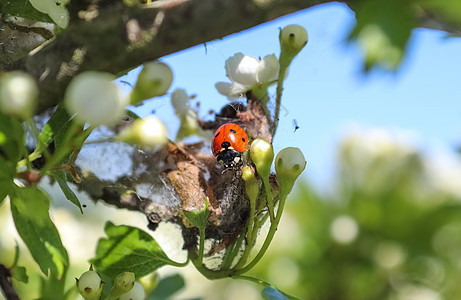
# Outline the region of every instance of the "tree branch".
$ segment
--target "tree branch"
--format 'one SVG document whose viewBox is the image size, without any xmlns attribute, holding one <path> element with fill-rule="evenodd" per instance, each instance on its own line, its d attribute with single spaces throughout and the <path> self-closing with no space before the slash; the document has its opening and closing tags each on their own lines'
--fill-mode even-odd
<svg viewBox="0 0 461 300">
<path fill-rule="evenodd" d="M 238 32 L 291 13 L 323 3 L 332 2 L 328 0 L 157 0 L 147 5 L 127 6 L 123 0 L 91 0 L 87 1 L 71 1 L 67 7 L 71 16 L 68 28 L 58 33 L 56 37 L 35 50 L 29 55 L 25 52 L 21 53 L 22 59 L 16 60 L 7 65 L 0 66 L 0 71 L 5 70 L 21 69 L 36 77 L 40 86 L 39 113 L 61 102 L 65 90 L 71 78 L 81 72 L 88 70 L 104 71 L 119 75 L 132 69 L 147 61 L 156 59 L 175 52 Z M 441 24 L 440 18 L 418 9 L 420 25 L 434 27 L 434 23 Z M 440 27 L 454 33 L 459 31 L 459 27 Z M 343 1 L 354 8 L 356 0 Z"/>
<path fill-rule="evenodd" d="M 3 70 L 14 69 L 22 69 L 36 77 L 39 82 L 41 93 L 39 101 L 39 110 L 42 111 L 60 102 L 66 87 L 72 77 L 85 70 L 107 71 L 116 75 L 136 67 L 146 61 L 153 60 L 172 53 L 244 30 L 293 12 L 324 2 L 317 0 L 281 0 L 265 1 L 229 0 L 191 0 L 155 1 L 151 5 L 127 7 L 122 0 L 117 1 L 98 1 L 83 7 L 80 1 L 71 1 L 69 5 L 70 22 L 68 28 L 59 33 L 55 39 L 30 55 L 8 66 L 3 66 Z"/>
<path fill-rule="evenodd" d="M 11 275 L 9 269 L 7 268 L 2 264 L 0 264 L 0 288 L 2 289 L 5 296 L 7 300 L 18 300 L 21 298 L 19 298 L 10 281 Z"/>
</svg>

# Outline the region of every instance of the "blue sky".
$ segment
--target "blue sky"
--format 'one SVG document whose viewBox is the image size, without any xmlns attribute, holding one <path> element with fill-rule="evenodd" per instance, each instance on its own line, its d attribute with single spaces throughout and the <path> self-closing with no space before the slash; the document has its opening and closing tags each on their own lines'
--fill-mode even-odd
<svg viewBox="0 0 461 300">
<path fill-rule="evenodd" d="M 229 101 L 215 90 L 214 84 L 219 81 L 228 81 L 225 75 L 224 61 L 238 51 L 258 58 L 273 53 L 279 55 L 278 33 L 280 28 L 290 24 L 298 24 L 306 28 L 309 34 L 309 43 L 294 60 L 284 87 L 282 118 L 274 143 L 276 151 L 290 145 L 301 148 L 309 163 L 305 178 L 321 187 L 327 185 L 334 169 L 335 151 L 339 139 L 353 125 L 365 128 L 382 128 L 394 131 L 407 131 L 416 137 L 417 146 L 428 152 L 438 149 L 451 149 L 461 142 L 461 108 L 459 104 L 461 92 L 461 38 L 446 39 L 443 32 L 424 29 L 415 29 L 408 47 L 407 55 L 400 69 L 395 72 L 373 71 L 367 75 L 361 74 L 362 62 L 360 52 L 355 45 L 346 43 L 346 38 L 355 23 L 354 14 L 345 5 L 334 3 L 312 8 L 219 40 L 185 50 L 161 59 L 172 67 L 175 77 L 171 91 L 177 88 L 184 88 L 190 94 L 196 94 L 201 106 L 201 116 L 206 116 L 210 109 L 218 110 Z M 152 100 L 142 108 L 143 115 L 152 110 L 169 126 L 172 136 L 180 124 L 174 120 L 168 96 Z M 134 83 L 136 77 L 132 74 L 121 79 Z M 293 118 L 301 128 L 293 134 Z"/>
</svg>

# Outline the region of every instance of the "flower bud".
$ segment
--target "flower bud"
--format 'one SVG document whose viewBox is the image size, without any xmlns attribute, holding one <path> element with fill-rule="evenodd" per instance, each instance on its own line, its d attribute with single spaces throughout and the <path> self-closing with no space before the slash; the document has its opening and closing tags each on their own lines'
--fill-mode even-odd
<svg viewBox="0 0 461 300">
<path fill-rule="evenodd" d="M 118 137 L 118 140 L 124 142 L 131 144 L 136 144 L 136 145 L 154 148 L 158 146 L 168 143 L 167 130 L 164 124 L 157 117 L 153 116 L 149 116 L 144 119 L 137 119 L 128 127 L 123 130 Z"/>
<path fill-rule="evenodd" d="M 145 291 L 143 287 L 140 282 L 135 282 L 133 288 L 128 292 L 120 296 L 119 300 L 144 300 L 145 298 Z"/>
<path fill-rule="evenodd" d="M 293 59 L 303 48 L 307 44 L 308 40 L 308 35 L 306 30 L 302 27 L 298 25 L 288 25 L 281 30 L 279 37 L 281 48 L 280 60 L 280 64 L 281 68 L 287 68 L 290 64 Z"/>
<path fill-rule="evenodd" d="M 77 281 L 77 286 L 80 294 L 84 299 L 91 300 L 98 300 L 102 291 L 102 282 L 100 276 L 94 271 L 90 270 L 83 273 Z"/>
<path fill-rule="evenodd" d="M 307 162 L 306 162 L 303 154 L 299 148 L 291 147 L 287 147 L 279 152 L 276 157 L 275 162 L 275 167 L 280 188 L 281 194 L 287 195 L 290 193 L 295 181 L 299 176 L 305 168 Z"/>
<path fill-rule="evenodd" d="M 184 116 L 190 109 L 189 101 L 189 97 L 184 89 L 180 89 L 178 88 L 173 91 L 171 95 L 171 103 L 175 111 L 176 115 L 180 116 Z"/>
<path fill-rule="evenodd" d="M 70 83 L 66 91 L 65 98 L 65 108 L 72 114 L 76 114 L 76 119 L 82 123 L 89 123 L 94 126 L 103 125 L 111 125 L 117 123 L 121 118 L 124 112 L 124 108 L 128 103 L 122 96 L 121 92 L 118 86 L 111 81 L 115 78 L 111 74 L 107 73 L 91 71 L 87 71 L 76 76 Z"/>
<path fill-rule="evenodd" d="M 135 281 L 135 276 L 133 272 L 124 272 L 119 274 L 115 277 L 112 289 L 110 295 L 111 298 L 115 299 L 128 292 L 133 288 Z"/>
<path fill-rule="evenodd" d="M 274 156 L 274 152 L 272 144 L 261 138 L 259 138 L 254 140 L 251 144 L 250 151 L 250 156 L 253 162 L 254 163 L 259 174 L 263 178 L 268 178 L 270 174 L 270 170 L 271 166 Z"/>
<path fill-rule="evenodd" d="M 173 75 L 172 71 L 169 66 L 165 64 L 160 62 L 153 61 L 144 64 L 144 67 L 140 73 L 138 79 L 134 88 L 131 95 L 131 104 L 136 104 L 144 100 L 154 97 L 163 95 L 167 92 L 171 85 L 173 80 Z"/>
<path fill-rule="evenodd" d="M 6 114 L 20 117 L 24 119 L 30 118 L 33 114 L 36 106 L 36 100 L 39 92 L 34 79 L 29 74 L 15 70 L 14 72 L 6 73 L 0 78 L 0 109 Z"/>
<path fill-rule="evenodd" d="M 259 182 L 256 177 L 254 168 L 250 166 L 244 166 L 242 170 L 242 178 L 245 182 L 246 190 L 246 192 L 250 200 L 250 201 L 255 202 L 259 193 Z"/>
</svg>

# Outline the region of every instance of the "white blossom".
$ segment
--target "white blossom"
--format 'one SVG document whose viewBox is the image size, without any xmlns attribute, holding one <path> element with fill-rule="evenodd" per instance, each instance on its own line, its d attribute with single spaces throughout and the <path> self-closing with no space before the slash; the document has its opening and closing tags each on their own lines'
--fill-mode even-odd
<svg viewBox="0 0 461 300">
<path fill-rule="evenodd" d="M 21 117 L 26 119 L 32 115 L 36 105 L 36 99 L 38 95 L 38 89 L 34 79 L 29 74 L 18 71 L 14 71 L 3 75 L 0 79 L 0 110 L 7 114 Z"/>
<path fill-rule="evenodd" d="M 128 103 L 127 99 L 123 97 L 119 87 L 111 81 L 115 78 L 111 74 L 101 72 L 89 71 L 77 75 L 70 83 L 66 91 L 65 98 L 65 105 L 68 111 L 72 114 L 76 114 L 76 119 L 83 123 L 87 122 L 94 126 L 103 125 L 111 125 L 117 123 L 120 119 L 124 111 L 124 108 Z"/>
<path fill-rule="evenodd" d="M 232 82 L 217 82 L 215 85 L 219 93 L 229 97 L 238 97 L 242 95 L 247 91 L 257 86 L 274 84 L 277 79 L 279 71 L 279 65 L 278 60 L 275 55 L 267 55 L 261 60 L 251 56 L 246 56 L 240 52 L 228 58 L 225 63 L 226 75 Z"/>
</svg>

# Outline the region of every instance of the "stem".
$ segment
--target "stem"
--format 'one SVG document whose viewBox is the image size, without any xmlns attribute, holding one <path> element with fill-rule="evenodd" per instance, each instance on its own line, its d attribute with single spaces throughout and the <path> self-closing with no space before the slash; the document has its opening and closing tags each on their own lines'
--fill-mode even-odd
<svg viewBox="0 0 461 300">
<path fill-rule="evenodd" d="M 198 261 L 201 263 L 203 263 L 204 250 L 205 236 L 205 228 L 201 229 L 199 229 L 200 236 L 199 247 L 199 252 Z"/>
<path fill-rule="evenodd" d="M 288 66 L 280 66 L 278 81 L 276 92 L 276 105 L 274 119 L 274 123 L 272 129 L 272 138 L 273 140 L 278 126 L 279 116 L 281 103 L 281 99 L 283 90 L 283 83 L 285 78 L 286 72 Z"/>
<path fill-rule="evenodd" d="M 272 194 L 270 187 L 269 181 L 269 177 L 268 176 L 262 178 L 265 190 L 267 202 L 269 210 L 269 216 L 270 214 L 272 221 L 274 218 L 274 206 Z"/>
<path fill-rule="evenodd" d="M 264 255 L 268 248 L 274 236 L 281 218 L 286 199 L 288 194 L 281 191 L 279 204 L 276 217 L 271 223 L 270 229 L 262 246 L 255 258 L 246 266 L 235 273 L 237 275 L 245 273 L 254 267 L 260 260 Z"/>
<path fill-rule="evenodd" d="M 236 279 L 245 280 L 252 282 L 265 287 L 267 286 L 271 287 L 272 285 L 269 283 L 261 279 L 254 277 L 246 275 L 235 275 L 231 276 L 232 279 Z"/>
<path fill-rule="evenodd" d="M 2 264 L 0 264 L 0 287 L 4 294 L 7 300 L 20 300 L 15 290 L 14 289 L 10 280 L 11 276 L 10 270 L 7 268 Z"/>
<path fill-rule="evenodd" d="M 230 269 L 231 266 L 234 259 L 237 254 L 238 250 L 239 250 L 245 236 L 245 233 L 241 233 L 238 238 L 233 244 L 230 249 L 227 250 L 224 256 L 222 265 L 221 269 Z"/>
</svg>

